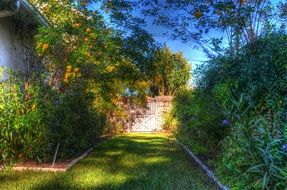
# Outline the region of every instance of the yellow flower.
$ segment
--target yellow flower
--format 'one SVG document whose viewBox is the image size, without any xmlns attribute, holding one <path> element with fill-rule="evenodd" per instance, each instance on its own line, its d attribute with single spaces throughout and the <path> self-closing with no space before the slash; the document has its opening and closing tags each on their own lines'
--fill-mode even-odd
<svg viewBox="0 0 287 190">
<path fill-rule="evenodd" d="M 71 72 L 72 67 L 73 66 L 69 65 L 68 64 L 66 72 L 68 73 Z"/>
<path fill-rule="evenodd" d="M 91 28 L 88 27 L 86 30 L 87 33 L 91 32 Z"/>
<path fill-rule="evenodd" d="M 79 68 L 75 68 L 74 71 L 73 75 L 74 75 L 75 78 L 77 76 L 78 78 L 79 74 Z"/>
<path fill-rule="evenodd" d="M 72 66 L 70 65 L 68 65 L 66 71 L 65 76 L 63 80 L 65 81 L 63 82 L 68 82 L 69 78 L 71 74 Z"/>
<path fill-rule="evenodd" d="M 82 23 L 76 23 L 72 25 L 74 28 L 77 28 L 82 26 Z"/>
<path fill-rule="evenodd" d="M 36 109 L 36 104 L 33 104 L 32 107 L 32 111 Z"/>
<path fill-rule="evenodd" d="M 115 67 L 113 66 L 109 66 L 105 69 L 109 72 L 113 72 L 115 69 Z"/>
<path fill-rule="evenodd" d="M 80 72 L 79 71 L 79 68 L 75 68 L 74 71 L 76 73 Z"/>
<path fill-rule="evenodd" d="M 64 82 L 66 82 L 67 83 L 69 79 L 70 74 L 68 73 L 66 73 L 64 78 Z"/>
<path fill-rule="evenodd" d="M 42 47 L 43 51 L 47 50 L 49 46 L 49 45 L 45 43 L 45 44 L 42 45 Z"/>
</svg>

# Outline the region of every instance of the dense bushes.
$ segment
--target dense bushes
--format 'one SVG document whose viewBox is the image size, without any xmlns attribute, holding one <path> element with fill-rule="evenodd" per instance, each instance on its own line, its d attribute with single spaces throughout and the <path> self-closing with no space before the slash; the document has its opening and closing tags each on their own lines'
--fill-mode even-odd
<svg viewBox="0 0 287 190">
<path fill-rule="evenodd" d="M 286 170 L 286 152 L 281 149 L 287 141 L 286 130 L 286 110 L 287 106 L 286 97 L 286 90 L 287 74 L 286 69 L 287 63 L 286 59 L 287 55 L 286 44 L 287 46 L 287 36 L 283 34 L 274 34 L 258 40 L 244 47 L 239 55 L 233 59 L 225 60 L 223 73 L 228 73 L 223 77 L 219 78 L 218 85 L 229 84 L 233 81 L 230 87 L 230 93 L 225 95 L 230 100 L 225 103 L 221 103 L 225 116 L 230 122 L 230 135 L 223 142 L 224 147 L 223 152 L 220 158 L 221 162 L 218 167 L 219 171 L 225 172 L 229 175 L 238 177 L 238 183 L 232 183 L 237 188 L 251 187 L 249 189 L 281 189 L 285 188 L 287 183 Z"/>
<path fill-rule="evenodd" d="M 77 79 L 79 80 L 72 81 L 68 84 L 64 84 L 60 92 L 51 90 L 49 94 L 46 94 L 46 102 L 42 104 L 43 110 L 45 113 L 45 122 L 49 130 L 49 136 L 48 141 L 49 147 L 46 148 L 52 152 L 54 152 L 59 142 L 59 153 L 58 158 L 65 158 L 77 155 L 93 145 L 99 136 L 103 134 L 103 130 L 105 123 L 105 116 L 100 114 L 93 106 L 93 103 L 95 99 L 95 95 L 89 91 L 88 83 L 82 79 Z"/>
<path fill-rule="evenodd" d="M 179 130 L 175 131 L 178 139 L 192 146 L 194 152 L 198 154 L 205 155 L 213 154 L 213 151 L 216 150 L 216 146 L 222 137 L 225 132 L 225 128 L 221 126 L 221 122 L 222 116 L 216 109 L 216 104 L 212 100 L 210 94 L 199 91 L 192 91 L 186 90 L 177 95 L 174 101 L 173 107 L 172 114 L 177 119 L 180 126 Z"/>
<path fill-rule="evenodd" d="M 5 161 L 5 162 L 13 160 L 26 158 L 29 159 L 37 159 L 36 155 L 42 158 L 46 151 L 42 149 L 45 145 L 46 139 L 45 127 L 42 121 L 43 117 L 43 114 L 37 105 L 41 100 L 39 96 L 39 88 L 36 86 L 30 86 L 28 90 L 27 82 L 24 89 L 23 79 L 18 74 L 16 77 L 14 73 L 6 71 L 10 76 L 9 80 L 0 82 L 0 124 L 1 128 L 0 135 L 0 162 Z M 4 68 L 0 68 L 0 78 L 2 78 L 4 72 Z"/>
<path fill-rule="evenodd" d="M 213 165 L 223 181 L 233 189 L 282 189 L 286 188 L 287 180 L 287 152 L 286 147 L 287 139 L 286 116 L 287 100 L 286 102 L 287 64 L 287 35 L 274 33 L 263 37 L 243 47 L 237 55 L 233 56 L 220 56 L 212 60 L 197 71 L 196 88 L 190 91 L 184 92 L 175 99 L 173 114 L 178 121 L 180 125 L 176 133 L 178 137 L 184 140 L 199 154 L 211 154 L 218 148 L 220 148 L 216 164 Z"/>
<path fill-rule="evenodd" d="M 0 106 L 0 124 L 1 128 L 0 139 L 1 161 L 7 162 L 23 160 L 35 160 L 40 161 L 51 160 L 59 142 L 59 153 L 57 156 L 58 159 L 66 158 L 70 156 L 74 156 L 91 146 L 102 132 L 105 123 L 104 116 L 99 115 L 93 107 L 94 98 L 92 93 L 86 93 L 88 88 L 87 83 L 80 80 L 71 82 L 67 85 L 63 86 L 62 91 L 52 88 L 47 84 L 43 83 L 39 75 L 31 78 L 28 81 L 23 79 L 20 74 L 10 72 L 9 80 L 0 83 L 0 91 L 1 95 Z"/>
</svg>

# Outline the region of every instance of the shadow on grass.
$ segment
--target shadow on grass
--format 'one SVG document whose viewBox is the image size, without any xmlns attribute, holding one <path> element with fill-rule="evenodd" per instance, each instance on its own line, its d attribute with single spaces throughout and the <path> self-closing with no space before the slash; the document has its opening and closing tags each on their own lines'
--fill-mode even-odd
<svg viewBox="0 0 287 190">
<path fill-rule="evenodd" d="M 105 142 L 99 147 L 89 156 L 74 167 L 68 173 L 47 176 L 41 172 L 42 178 L 35 173 L 27 174 L 31 178 L 38 176 L 38 180 L 27 186 L 27 189 L 41 190 L 52 189 L 122 189 L 124 190 L 131 189 L 135 190 L 140 189 L 188 189 L 192 190 L 217 189 L 210 187 L 215 186 L 209 182 L 206 177 L 200 169 L 189 161 L 184 153 L 180 150 L 167 138 L 154 135 L 143 135 L 135 135 L 119 136 L 111 139 Z M 28 185 L 22 183 L 29 183 L 29 179 L 17 185 Z M 7 182 L 9 181 L 9 176 L 2 178 Z M 15 183 L 18 179 L 10 179 L 11 183 Z"/>
</svg>

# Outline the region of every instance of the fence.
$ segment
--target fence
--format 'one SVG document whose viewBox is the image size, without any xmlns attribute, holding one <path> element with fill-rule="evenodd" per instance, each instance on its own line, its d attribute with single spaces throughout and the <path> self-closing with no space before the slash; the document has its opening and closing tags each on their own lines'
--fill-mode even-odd
<svg viewBox="0 0 287 190">
<path fill-rule="evenodd" d="M 131 132 L 155 132 L 160 131 L 162 130 L 163 120 L 163 116 L 165 112 L 168 112 L 171 107 L 172 96 L 159 96 L 158 97 L 152 98 L 148 98 L 146 107 L 141 109 L 141 114 L 137 115 L 134 122 L 132 124 L 128 130 Z"/>
</svg>

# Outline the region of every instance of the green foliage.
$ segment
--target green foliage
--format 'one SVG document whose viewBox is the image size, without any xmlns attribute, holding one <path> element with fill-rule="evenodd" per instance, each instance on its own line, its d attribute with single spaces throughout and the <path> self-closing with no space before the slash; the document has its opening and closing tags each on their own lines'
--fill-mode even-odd
<svg viewBox="0 0 287 190">
<path fill-rule="evenodd" d="M 11 71 L 1 68 L 0 74 L 0 78 L 2 78 L 4 72 L 10 76 L 9 80 L 0 82 L 0 130 L 0 150 L 1 154 L 0 161 L 8 162 L 17 160 L 30 159 L 42 159 L 46 152 L 43 148 L 45 146 L 46 138 L 46 130 L 43 120 L 43 115 L 42 111 L 39 107 L 40 100 L 39 97 L 40 90 L 38 85 L 31 85 L 24 90 L 24 85 L 23 80 L 20 75 L 17 75 Z"/>
<path fill-rule="evenodd" d="M 163 114 L 163 118 L 164 122 L 162 126 L 163 129 L 170 133 L 172 133 L 177 129 L 178 123 L 177 119 L 174 117 L 173 116 L 171 113 L 171 111 L 167 111 L 169 112 L 164 112 Z"/>
<path fill-rule="evenodd" d="M 6 162 L 33 160 L 40 161 L 51 160 L 58 142 L 60 146 L 57 158 L 61 159 L 77 155 L 94 144 L 97 136 L 101 135 L 105 124 L 105 117 L 95 111 L 93 107 L 94 95 L 91 93 L 86 93 L 87 87 L 87 82 L 78 81 L 74 81 L 65 87 L 65 91 L 59 92 L 42 82 L 41 76 L 31 78 L 27 81 L 21 79 L 21 75 L 11 71 L 8 80 L 0 83 L 1 91 L 0 112 L 1 136 L 0 141 L 1 161 Z"/>
<path fill-rule="evenodd" d="M 286 174 L 286 150 L 282 148 L 287 143 L 286 128 L 286 75 L 287 39 L 286 34 L 272 33 L 262 37 L 254 42 L 244 46 L 236 56 L 220 56 L 212 60 L 196 72 L 196 88 L 176 97 L 174 107 L 174 116 L 179 122 L 180 126 L 176 135 L 188 144 L 198 154 L 204 153 L 208 155 L 214 151 L 214 147 L 221 147 L 214 166 L 224 183 L 233 189 L 274 189 L 283 190 L 286 186 L 287 181 Z"/>
<path fill-rule="evenodd" d="M 103 134 L 103 130 L 105 123 L 105 116 L 95 111 L 97 110 L 93 106 L 94 98 L 94 94 L 90 92 L 87 93 L 87 83 L 82 81 L 75 81 L 67 87 L 64 92 L 59 93 L 55 92 L 50 92 L 49 97 L 50 101 L 50 105 L 48 104 L 44 105 L 46 113 L 46 117 L 45 120 L 49 127 L 51 135 L 49 138 L 49 144 L 54 152 L 55 148 L 58 143 L 60 145 L 58 158 L 68 158 L 75 155 L 79 154 L 93 145 L 97 139 L 99 135 Z"/>
<path fill-rule="evenodd" d="M 150 96 L 165 95 L 173 95 L 186 87 L 190 78 L 190 65 L 181 53 L 174 53 L 165 45 L 163 46 L 155 41 L 152 35 L 144 29 L 145 19 L 134 14 L 134 10 L 138 11 L 137 6 L 143 4 L 138 2 L 126 0 L 127 1 L 120 1 L 114 0 L 110 1 L 94 0 L 105 10 L 105 14 L 109 16 L 110 22 L 112 22 L 114 27 L 118 32 L 123 33 L 123 44 L 122 53 L 126 55 L 137 68 L 139 71 L 139 76 L 149 83 Z"/>
<path fill-rule="evenodd" d="M 153 95 L 170 95 L 168 96 L 174 95 L 187 87 L 190 78 L 191 72 L 190 74 L 191 66 L 181 53 L 174 53 L 166 46 L 155 51 L 155 55 L 154 55 L 152 64 L 153 70 L 149 75 L 149 77 L 152 83 L 151 90 Z"/>
<path fill-rule="evenodd" d="M 177 119 L 179 127 L 175 134 L 180 140 L 190 146 L 193 151 L 198 154 L 203 155 L 211 155 L 217 148 L 219 141 L 222 140 L 226 130 L 221 124 L 222 114 L 217 111 L 218 107 L 213 100 L 211 94 L 202 91 L 196 90 L 186 90 L 177 95 L 174 101 L 173 106 L 172 115 Z"/>
<path fill-rule="evenodd" d="M 234 124 L 231 135 L 223 141 L 223 148 L 224 152 L 217 164 L 222 176 L 231 176 L 223 179 L 229 184 L 229 186 L 235 189 L 241 189 L 248 186 L 251 189 L 284 189 L 286 184 L 286 176 L 284 176 L 286 165 L 286 154 L 281 150 L 281 146 L 285 140 L 281 137 L 277 136 L 278 129 L 270 127 L 270 122 L 275 122 L 266 116 L 260 116 L 249 117 L 241 118 L 240 123 L 238 122 Z"/>
<path fill-rule="evenodd" d="M 76 6 L 68 1 L 55 1 L 34 0 L 30 1 L 37 7 L 49 21 L 50 27 L 40 27 L 35 37 L 36 51 L 44 63 L 37 69 L 31 68 L 33 75 L 28 76 L 29 81 L 21 79 L 20 75 L 11 75 L 9 81 L 1 83 L 1 98 L 0 107 L 1 134 L 0 151 L 2 156 L 1 161 L 8 162 L 12 161 L 33 160 L 42 161 L 51 160 L 56 150 L 57 144 L 59 144 L 57 159 L 71 158 L 94 144 L 98 137 L 104 133 L 114 133 L 123 131 L 125 122 L 129 119 L 129 115 L 122 103 L 125 89 L 129 89 L 138 93 L 132 100 L 138 105 L 142 105 L 145 99 L 146 89 L 148 89 L 147 83 L 141 79 L 139 69 L 131 62 L 131 58 L 120 52 L 125 47 L 121 35 L 114 30 L 106 26 L 98 12 L 89 10 L 85 1 Z"/>
<path fill-rule="evenodd" d="M 224 141 L 223 152 L 221 156 L 221 163 L 220 170 L 226 172 L 235 179 L 237 179 L 243 187 L 248 186 L 252 189 L 284 189 L 286 184 L 287 177 L 283 175 L 286 173 L 286 153 L 281 151 L 281 147 L 287 140 L 286 133 L 284 135 L 286 119 L 285 113 L 286 107 L 285 91 L 286 75 L 286 60 L 287 50 L 286 52 L 287 39 L 285 34 L 272 34 L 256 41 L 243 49 L 240 55 L 233 59 L 227 60 L 223 73 L 227 74 L 219 79 L 221 84 L 227 78 L 231 78 L 238 83 L 233 86 L 231 95 L 227 96 L 231 101 L 229 104 L 223 105 L 224 114 L 232 121 L 232 129 L 229 137 Z M 231 184 L 232 179 L 226 180 Z M 238 73 L 234 76 L 230 73 Z M 225 164 L 227 167 L 223 169 Z"/>
<path fill-rule="evenodd" d="M 66 68 L 78 69 L 80 76 L 79 85 L 87 87 L 82 92 L 86 94 L 92 93 L 94 97 L 90 104 L 93 104 L 98 113 L 106 116 L 108 120 L 108 126 L 118 128 L 113 118 L 117 116 L 122 119 L 125 111 L 120 106 L 121 97 L 126 89 L 130 89 L 137 92 L 139 100 L 144 98 L 146 87 L 138 69 L 131 61 L 136 59 L 135 55 L 128 56 L 121 51 L 125 48 L 125 43 L 119 33 L 112 29 L 107 27 L 103 21 L 103 17 L 99 15 L 97 11 L 92 11 L 88 9 L 86 2 L 80 2 L 79 6 L 76 11 L 72 5 L 67 2 L 62 4 L 56 1 L 48 4 L 42 4 L 42 1 L 35 1 L 41 10 L 52 22 L 52 27 L 48 28 L 42 28 L 37 36 L 37 50 L 40 55 L 44 55 L 48 57 L 49 71 L 52 73 L 51 84 L 57 88 L 60 86 L 60 90 L 65 91 L 59 83 L 59 77 L 61 82 L 68 83 L 70 87 L 76 83 L 70 83 L 70 74 Z M 64 16 L 60 20 L 56 18 L 65 11 L 70 12 Z M 108 131 L 114 131 L 113 128 Z"/>
<path fill-rule="evenodd" d="M 150 34 L 146 31 L 140 28 L 134 28 L 132 34 L 123 40 L 123 48 L 122 53 L 125 53 L 131 60 L 136 66 L 139 70 L 142 75 L 141 77 L 145 78 L 147 80 L 151 79 L 150 78 L 150 73 L 154 73 L 153 66 L 152 68 L 153 63 L 152 61 L 156 50 L 159 48 L 158 45 L 153 38 L 151 34 Z"/>
</svg>

